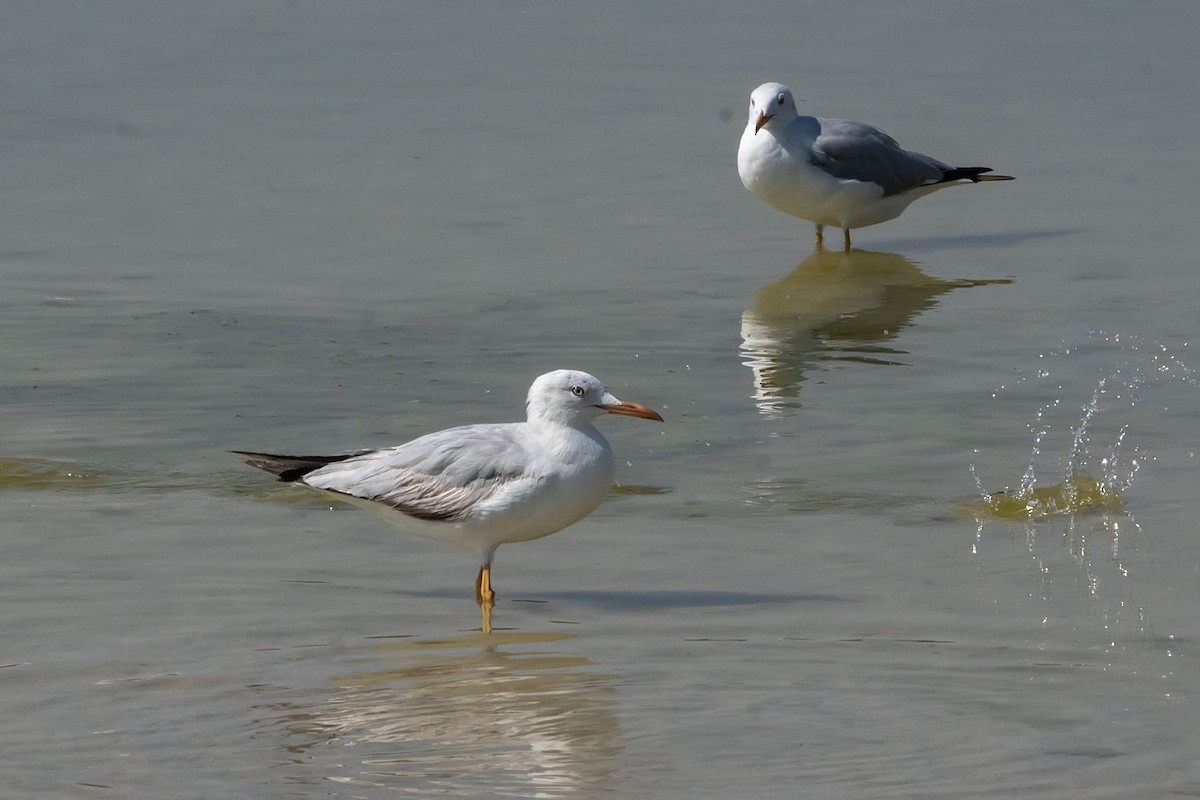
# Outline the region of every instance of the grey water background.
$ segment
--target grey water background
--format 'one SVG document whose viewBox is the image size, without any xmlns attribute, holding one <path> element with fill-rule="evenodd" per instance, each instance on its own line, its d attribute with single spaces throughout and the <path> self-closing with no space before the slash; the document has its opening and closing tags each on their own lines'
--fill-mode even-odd
<svg viewBox="0 0 1200 800">
<path fill-rule="evenodd" d="M 0 27 L 0 712 L 0 796 L 100 798 L 229 797 L 1172 797 L 1200 795 L 1198 525 L 1197 251 L 1196 4 L 800 4 L 114 3 L 8 3 Z M 479 634 L 470 556 L 397 534 L 372 516 L 272 482 L 225 452 L 233 448 L 322 451 L 391 444 L 455 423 L 517 419 L 531 378 L 562 365 L 596 372 L 617 395 L 658 407 L 668 424 L 603 420 L 618 457 L 618 489 L 594 515 L 566 532 L 498 552 L 496 633 Z M 741 188 L 733 162 L 751 88 L 768 79 L 790 84 L 804 112 L 866 120 L 932 156 L 1018 175 L 1016 183 L 955 188 L 918 202 L 897 221 L 856 232 L 854 253 L 813 253 L 811 226 L 769 210 Z M 1066 486 L 1074 474 L 1124 489 L 1118 500 L 1034 519 L 989 514 L 983 493 Z"/>
</svg>

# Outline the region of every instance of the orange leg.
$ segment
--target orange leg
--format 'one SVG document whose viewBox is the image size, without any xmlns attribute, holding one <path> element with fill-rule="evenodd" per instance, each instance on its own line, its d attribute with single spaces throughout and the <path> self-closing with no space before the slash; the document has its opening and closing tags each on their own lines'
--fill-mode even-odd
<svg viewBox="0 0 1200 800">
<path fill-rule="evenodd" d="M 482 605 L 486 604 L 490 606 L 494 606 L 495 594 L 491 586 L 490 573 L 490 564 L 482 565 L 476 579 L 476 599 L 478 604 Z"/>
<path fill-rule="evenodd" d="M 843 228 L 844 240 L 844 250 L 848 253 L 851 249 L 851 243 L 850 228 Z"/>
<path fill-rule="evenodd" d="M 490 564 L 481 565 L 476 581 L 476 599 L 481 609 L 482 618 L 481 627 L 482 633 L 492 633 L 491 612 L 495 604 L 495 593 L 491 587 L 490 572 Z"/>
</svg>

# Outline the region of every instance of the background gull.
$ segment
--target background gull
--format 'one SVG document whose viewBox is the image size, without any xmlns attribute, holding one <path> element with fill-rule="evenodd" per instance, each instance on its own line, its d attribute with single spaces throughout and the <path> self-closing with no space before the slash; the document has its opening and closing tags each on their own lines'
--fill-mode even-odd
<svg viewBox="0 0 1200 800">
<path fill-rule="evenodd" d="M 345 500 L 382 513 L 386 519 L 411 534 L 442 541 L 477 554 L 482 562 L 476 582 L 476 599 L 483 611 L 483 631 L 490 631 L 490 610 L 495 604 L 490 575 L 493 555 L 500 544 L 537 539 L 557 532 L 590 514 L 607 494 L 613 479 L 613 455 L 608 442 L 591 423 L 605 413 L 662 421 L 662 417 L 648 406 L 616 399 L 589 373 L 562 369 L 539 376 L 527 394 L 526 422 L 468 425 L 435 432 L 396 447 L 326 456 L 288 456 L 246 451 L 233 451 L 249 457 L 246 463 L 277 475 L 279 479 L 331 492 Z"/>
<path fill-rule="evenodd" d="M 739 143 L 738 170 L 743 184 L 757 197 L 778 210 L 815 223 L 818 244 L 822 243 L 825 224 L 842 228 L 845 250 L 851 249 L 850 230 L 883 222 L 899 216 L 912 201 L 945 187 L 970 182 L 1013 180 L 1013 176 L 989 174 L 991 167 L 954 167 L 922 154 L 902 149 L 893 138 L 875 127 L 858 122 L 799 115 L 790 88 L 770 81 L 757 87 L 751 95 L 748 123 Z"/>
</svg>

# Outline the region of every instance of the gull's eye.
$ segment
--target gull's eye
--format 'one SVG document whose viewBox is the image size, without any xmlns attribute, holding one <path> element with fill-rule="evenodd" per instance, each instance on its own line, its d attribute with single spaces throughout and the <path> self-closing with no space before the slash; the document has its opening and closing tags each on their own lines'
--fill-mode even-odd
<svg viewBox="0 0 1200 800">
<path fill-rule="evenodd" d="M 581 386 L 576 385 L 570 388 L 570 392 L 577 397 L 582 397 L 586 394 L 586 390 Z"/>
<path fill-rule="evenodd" d="M 784 105 L 785 97 L 782 93 L 777 96 L 777 104 L 781 106 Z"/>
</svg>

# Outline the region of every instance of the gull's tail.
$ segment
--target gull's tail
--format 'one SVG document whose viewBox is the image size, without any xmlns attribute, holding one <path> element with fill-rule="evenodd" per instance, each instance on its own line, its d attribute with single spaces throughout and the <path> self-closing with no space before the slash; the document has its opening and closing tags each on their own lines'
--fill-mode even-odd
<svg viewBox="0 0 1200 800">
<path fill-rule="evenodd" d="M 990 174 L 984 174 L 992 172 L 992 168 L 978 167 L 958 167 L 945 170 L 941 182 L 947 182 L 959 180 L 969 180 L 973 182 L 1016 180 L 1014 176 Z"/>
<path fill-rule="evenodd" d="M 343 461 L 367 451 L 358 451 L 330 456 L 297 456 L 279 455 L 249 451 L 230 451 L 239 455 L 248 456 L 244 463 L 278 476 L 280 481 L 291 482 L 298 480 L 313 471 L 331 463 Z"/>
</svg>

